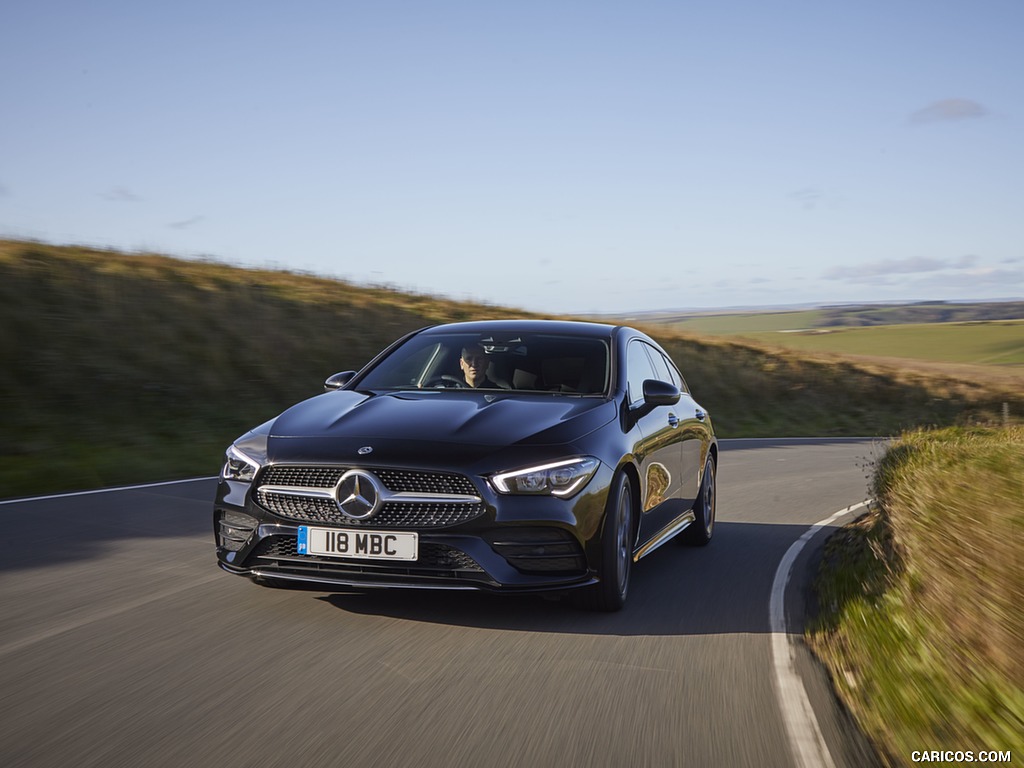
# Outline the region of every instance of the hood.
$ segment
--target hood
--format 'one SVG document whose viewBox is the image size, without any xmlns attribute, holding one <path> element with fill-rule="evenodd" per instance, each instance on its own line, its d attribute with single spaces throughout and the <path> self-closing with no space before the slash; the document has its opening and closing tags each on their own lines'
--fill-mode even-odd
<svg viewBox="0 0 1024 768">
<path fill-rule="evenodd" d="M 396 392 L 375 395 L 341 390 L 321 395 L 293 406 L 274 421 L 270 429 L 270 438 L 335 438 L 342 442 L 374 439 L 496 447 L 517 445 L 548 445 L 570 443 L 615 418 L 615 404 L 604 399 L 551 395 L 508 394 L 497 392 L 480 393 L 465 391 Z"/>
</svg>

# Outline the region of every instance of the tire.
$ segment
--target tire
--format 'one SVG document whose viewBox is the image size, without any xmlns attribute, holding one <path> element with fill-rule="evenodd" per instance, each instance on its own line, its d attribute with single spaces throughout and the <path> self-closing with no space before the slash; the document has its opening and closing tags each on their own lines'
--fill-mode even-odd
<svg viewBox="0 0 1024 768">
<path fill-rule="evenodd" d="M 601 545 L 602 559 L 598 577 L 600 582 L 583 590 L 580 595 L 582 607 L 595 611 L 612 612 L 621 610 L 625 606 L 633 560 L 633 536 L 634 504 L 630 480 L 623 472 L 616 476 L 609 494 Z"/>
<path fill-rule="evenodd" d="M 717 494 L 716 477 L 716 465 L 714 459 L 709 455 L 706 461 L 704 473 L 697 499 L 694 506 L 695 521 L 680 534 L 680 542 L 690 546 L 706 546 L 711 540 L 713 535 L 716 516 L 716 498 Z"/>
</svg>

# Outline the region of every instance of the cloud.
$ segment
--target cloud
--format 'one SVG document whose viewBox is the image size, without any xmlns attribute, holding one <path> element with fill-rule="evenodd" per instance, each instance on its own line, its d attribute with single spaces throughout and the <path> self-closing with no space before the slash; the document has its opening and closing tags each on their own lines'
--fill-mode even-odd
<svg viewBox="0 0 1024 768">
<path fill-rule="evenodd" d="M 990 292 L 994 289 L 1006 295 L 1020 295 L 1024 288 L 1024 270 L 1015 270 L 986 268 L 954 273 L 939 273 L 927 276 L 919 282 L 918 290 L 931 290 L 948 289 L 956 291 L 962 295 L 981 292 L 986 289 Z"/>
<path fill-rule="evenodd" d="M 115 187 L 108 191 L 99 195 L 103 199 L 113 202 L 139 202 L 143 199 L 130 190 L 124 187 Z"/>
<path fill-rule="evenodd" d="M 10 194 L 10 190 L 2 183 L 0 183 L 0 197 L 5 197 Z"/>
<path fill-rule="evenodd" d="M 188 219 L 176 222 L 172 222 L 168 224 L 168 227 L 173 229 L 182 230 L 187 229 L 205 220 L 206 216 L 194 216 Z"/>
<path fill-rule="evenodd" d="M 829 269 L 822 275 L 823 279 L 871 286 L 878 288 L 897 287 L 905 289 L 912 285 L 916 291 L 932 291 L 936 289 L 950 289 L 962 292 L 1002 286 L 1012 293 L 1024 289 L 1024 269 L 1002 269 L 982 265 L 978 256 L 969 254 L 958 258 L 942 259 L 918 257 L 899 260 L 888 260 L 849 266 L 839 266 Z"/>
<path fill-rule="evenodd" d="M 807 187 L 791 193 L 790 198 L 801 204 L 804 210 L 813 210 L 824 200 L 825 194 L 817 188 Z"/>
<path fill-rule="evenodd" d="M 852 266 L 839 266 L 828 269 L 823 275 L 824 279 L 831 280 L 846 280 L 856 282 L 869 282 L 876 278 L 891 275 L 919 274 L 933 272 L 956 267 L 955 263 L 944 260 L 921 257 L 914 257 L 901 260 L 888 260 Z"/>
<path fill-rule="evenodd" d="M 985 117 L 989 115 L 989 111 L 981 104 L 973 100 L 961 98 L 951 98 L 937 101 L 911 114 L 909 118 L 910 122 L 916 124 L 924 124 L 940 122 L 956 121 L 968 119 Z"/>
<path fill-rule="evenodd" d="M 952 268 L 959 269 L 968 269 L 976 265 L 980 260 L 978 256 L 971 254 L 963 256 L 951 264 Z"/>
</svg>

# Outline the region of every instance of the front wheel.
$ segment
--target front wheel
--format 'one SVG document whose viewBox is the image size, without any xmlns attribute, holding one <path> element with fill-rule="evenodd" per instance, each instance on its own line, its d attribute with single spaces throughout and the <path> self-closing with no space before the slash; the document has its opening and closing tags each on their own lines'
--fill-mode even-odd
<svg viewBox="0 0 1024 768">
<path fill-rule="evenodd" d="M 692 546 L 706 546 L 711 540 L 713 535 L 716 515 L 716 465 L 710 454 L 707 459 L 698 497 L 694 506 L 695 520 L 689 527 L 682 532 L 680 539 L 682 543 Z"/>
<path fill-rule="evenodd" d="M 625 604 L 633 560 L 633 534 L 634 502 L 629 478 L 620 472 L 616 477 L 609 495 L 601 544 L 602 560 L 598 575 L 599 583 L 587 588 L 581 595 L 583 607 L 593 610 L 611 612 L 619 611 Z"/>
</svg>

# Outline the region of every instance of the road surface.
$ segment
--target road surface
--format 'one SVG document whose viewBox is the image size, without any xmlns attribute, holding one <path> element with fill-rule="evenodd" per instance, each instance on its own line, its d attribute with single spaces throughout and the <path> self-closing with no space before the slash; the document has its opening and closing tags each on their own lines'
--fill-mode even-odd
<svg viewBox="0 0 1024 768">
<path fill-rule="evenodd" d="M 211 521 L 215 480 L 204 480 L 0 504 L 0 616 L 0 764 L 9 768 L 61 766 L 390 766 L 796 766 L 773 673 L 769 602 L 773 579 L 784 554 L 809 526 L 868 497 L 866 466 L 881 450 L 869 440 L 755 440 L 724 441 L 719 473 L 719 520 L 713 542 L 703 550 L 667 545 L 637 564 L 627 607 L 618 614 L 593 614 L 537 597 L 503 597 L 473 593 L 375 592 L 342 594 L 263 588 L 215 568 Z M 834 704 L 822 671 L 802 652 L 795 660 L 835 766 L 870 765 L 871 755 Z M 827 526 L 796 561 L 786 597 L 790 631 L 799 634 L 810 562 L 832 526 Z"/>
</svg>

